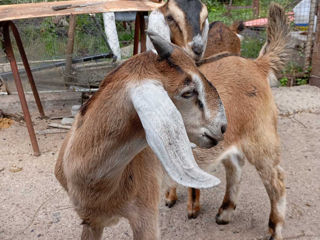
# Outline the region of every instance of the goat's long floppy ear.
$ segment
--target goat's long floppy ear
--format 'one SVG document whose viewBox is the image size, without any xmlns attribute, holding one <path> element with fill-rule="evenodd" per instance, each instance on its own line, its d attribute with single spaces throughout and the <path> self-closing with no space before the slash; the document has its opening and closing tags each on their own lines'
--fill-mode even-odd
<svg viewBox="0 0 320 240">
<path fill-rule="evenodd" d="M 130 96 L 134 107 L 140 119 L 145 131 L 147 142 L 159 159 L 171 178 L 178 183 L 188 187 L 199 188 L 206 188 L 215 186 L 221 183 L 219 179 L 207 173 L 200 169 L 195 161 L 181 115 L 171 100 L 161 84 L 155 81 L 150 80 L 130 89 Z"/>
<path fill-rule="evenodd" d="M 165 20 L 164 15 L 158 10 L 153 10 L 149 16 L 148 21 L 148 27 L 147 31 L 149 32 L 153 32 L 158 34 L 161 35 L 162 38 L 169 42 L 171 42 L 170 32 L 171 32 L 169 27 L 166 21 Z M 146 44 L 147 50 L 151 50 L 155 51 L 155 49 L 153 44 L 148 35 L 147 38 Z"/>
</svg>

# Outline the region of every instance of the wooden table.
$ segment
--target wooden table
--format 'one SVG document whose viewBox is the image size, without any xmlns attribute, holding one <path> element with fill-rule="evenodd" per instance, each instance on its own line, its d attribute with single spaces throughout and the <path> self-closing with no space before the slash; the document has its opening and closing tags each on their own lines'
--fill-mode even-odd
<svg viewBox="0 0 320 240">
<path fill-rule="evenodd" d="M 145 35 L 144 31 L 145 25 L 144 18 L 144 14 L 161 6 L 163 3 L 149 1 L 127 0 L 76 0 L 71 1 L 48 2 L 21 4 L 5 5 L 0 5 L 0 34 L 2 31 L 3 37 L 3 47 L 10 63 L 18 94 L 24 115 L 32 146 L 34 153 L 34 155 L 39 156 L 40 152 L 30 115 L 17 65 L 11 43 L 10 34 L 10 28 L 12 32 L 17 44 L 31 87 L 41 117 L 44 117 L 45 115 L 28 61 L 23 46 L 19 33 L 13 21 L 13 20 L 34 18 L 69 15 L 89 14 L 109 12 L 133 11 L 137 12 L 135 32 L 134 54 L 138 53 L 139 34 L 141 41 L 141 51 L 145 51 Z"/>
</svg>

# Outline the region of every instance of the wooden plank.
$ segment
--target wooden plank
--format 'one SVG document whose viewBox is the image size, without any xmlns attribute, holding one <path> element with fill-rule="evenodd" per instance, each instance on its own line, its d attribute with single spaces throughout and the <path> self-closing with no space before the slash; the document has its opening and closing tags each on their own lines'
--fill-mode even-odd
<svg viewBox="0 0 320 240">
<path fill-rule="evenodd" d="M 70 17 L 68 33 L 68 39 L 66 53 L 66 64 L 65 68 L 64 77 L 65 85 L 68 86 L 67 82 L 73 82 L 74 80 L 74 78 L 72 72 L 72 61 L 74 45 L 75 30 L 76 24 L 76 15 L 71 15 Z"/>
<path fill-rule="evenodd" d="M 165 3 L 157 3 L 149 1 L 119 0 L 75 0 L 71 1 L 48 2 L 34 3 L 20 4 L 4 5 L 0 5 L 0 22 L 3 21 L 43 17 L 71 15 L 101 13 L 105 12 L 140 11 L 151 11 L 163 5 Z M 68 8 L 56 11 L 52 8 L 54 7 L 65 6 L 69 4 Z"/>
</svg>

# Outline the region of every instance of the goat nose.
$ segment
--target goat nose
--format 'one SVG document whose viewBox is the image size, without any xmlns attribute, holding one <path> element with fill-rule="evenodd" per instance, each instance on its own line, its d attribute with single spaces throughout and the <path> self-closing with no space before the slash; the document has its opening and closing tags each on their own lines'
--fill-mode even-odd
<svg viewBox="0 0 320 240">
<path fill-rule="evenodd" d="M 227 128 L 227 124 L 225 124 L 221 126 L 221 133 L 224 134 L 226 132 Z"/>
<path fill-rule="evenodd" d="M 197 55 L 201 55 L 203 51 L 203 46 L 198 44 L 193 44 L 192 48 L 193 52 Z"/>
</svg>

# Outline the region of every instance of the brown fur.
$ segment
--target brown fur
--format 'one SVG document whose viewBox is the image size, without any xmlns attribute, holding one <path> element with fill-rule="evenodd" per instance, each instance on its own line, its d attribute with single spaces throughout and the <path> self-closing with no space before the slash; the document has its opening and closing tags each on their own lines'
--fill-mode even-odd
<svg viewBox="0 0 320 240">
<path fill-rule="evenodd" d="M 235 22 L 231 30 L 228 26 L 227 26 L 221 22 L 214 22 L 210 24 L 210 25 L 208 37 L 207 47 L 203 58 L 207 58 L 209 57 L 225 51 L 231 53 L 231 54 L 240 55 L 240 38 L 235 34 L 239 32 L 238 27 L 233 27 L 237 24 Z M 236 31 L 234 30 L 237 29 Z"/>
<path fill-rule="evenodd" d="M 188 216 L 189 219 L 197 217 L 200 211 L 200 190 L 198 189 L 192 188 L 188 188 L 188 202 L 187 206 Z"/>
<path fill-rule="evenodd" d="M 217 89 L 225 106 L 228 123 L 228 127 L 222 149 L 215 149 L 203 150 L 198 148 L 193 151 L 199 165 L 207 168 L 222 161 L 226 171 L 227 185 L 224 199 L 217 215 L 217 224 L 229 224 L 231 214 L 236 207 L 241 179 L 241 169 L 246 159 L 255 166 L 264 184 L 271 203 L 271 210 L 269 224 L 269 229 L 273 239 L 282 240 L 281 229 L 284 221 L 285 199 L 284 173 L 280 166 L 280 143 L 277 131 L 277 109 L 268 82 L 268 78 L 282 69 L 286 60 L 286 54 L 289 26 L 283 9 L 278 4 L 271 4 L 269 11 L 269 24 L 267 30 L 268 36 L 267 41 L 259 56 L 256 60 L 251 60 L 233 56 L 223 58 L 216 61 L 205 62 L 199 68 Z M 194 201 L 189 193 L 188 206 L 188 215 L 190 211 L 189 206 L 194 205 L 200 206 L 195 211 L 201 210 L 199 200 Z M 240 153 L 232 153 L 232 146 L 237 148 Z M 230 151 L 231 155 L 224 155 L 223 150 Z"/>
<path fill-rule="evenodd" d="M 241 33 L 245 28 L 245 26 L 243 22 L 241 21 L 236 21 L 229 27 L 230 29 L 230 30 L 237 34 Z"/>
<path fill-rule="evenodd" d="M 118 218 L 123 217 L 128 219 L 133 231 L 134 239 L 159 239 L 158 218 L 159 193 L 162 176 L 162 167 L 148 146 L 128 162 L 122 163 L 120 159 L 115 159 L 110 157 L 121 151 L 125 146 L 133 141 L 140 141 L 145 139 L 145 134 L 139 118 L 128 98 L 127 88 L 129 84 L 133 84 L 146 79 L 153 79 L 162 83 L 169 96 L 175 96 L 180 88 L 185 87 L 185 81 L 191 73 L 200 74 L 193 61 L 180 48 L 175 48 L 168 60 L 162 60 L 156 54 L 149 52 L 135 56 L 127 61 L 107 76 L 101 84 L 98 92 L 85 104 L 76 118 L 72 128 L 65 138 L 59 153 L 55 169 L 55 176 L 67 192 L 73 203 L 76 211 L 83 222 L 82 239 L 101 239 L 103 228 L 117 222 Z M 211 104 L 211 111 L 216 107 L 215 103 L 219 97 L 215 89 L 203 78 L 203 83 L 209 97 L 207 102 Z"/>
</svg>

